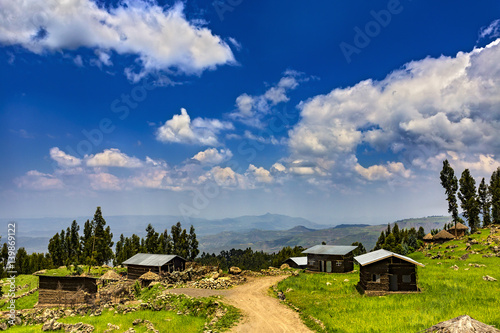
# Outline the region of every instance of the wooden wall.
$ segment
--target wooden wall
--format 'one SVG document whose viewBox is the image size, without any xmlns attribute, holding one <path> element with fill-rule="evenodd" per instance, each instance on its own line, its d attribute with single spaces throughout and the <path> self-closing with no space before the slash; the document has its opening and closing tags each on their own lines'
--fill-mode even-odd
<svg viewBox="0 0 500 333">
<path fill-rule="evenodd" d="M 350 254 L 345 256 L 337 255 L 312 254 L 311 254 L 307 254 L 308 258 L 308 262 L 307 269 L 311 271 L 321 272 L 320 271 L 326 272 L 326 267 L 323 267 L 322 271 L 321 268 L 320 261 L 324 262 L 324 266 L 330 260 L 331 264 L 332 273 L 343 273 L 352 271 L 354 267 L 353 260 L 353 256 Z M 337 266 L 337 262 L 341 262 L 341 266 Z"/>
<path fill-rule="evenodd" d="M 370 291 L 391 291 L 390 276 L 397 276 L 397 291 L 418 291 L 416 271 L 415 265 L 406 261 L 392 257 L 364 266 L 360 266 L 360 278 L 359 285 L 363 290 Z M 372 278 L 374 274 L 380 275 L 380 282 L 374 282 Z M 410 275 L 410 282 L 403 282 L 403 275 Z"/>
<path fill-rule="evenodd" d="M 150 271 L 157 274 L 160 274 L 160 268 L 156 266 L 149 266 L 131 265 L 127 265 L 127 278 L 129 279 L 136 280 L 142 275 Z M 175 271 L 183 271 L 185 268 L 185 261 L 179 257 L 175 257 L 174 259 L 169 262 L 165 265 L 161 267 L 161 272 L 163 273 Z"/>
</svg>

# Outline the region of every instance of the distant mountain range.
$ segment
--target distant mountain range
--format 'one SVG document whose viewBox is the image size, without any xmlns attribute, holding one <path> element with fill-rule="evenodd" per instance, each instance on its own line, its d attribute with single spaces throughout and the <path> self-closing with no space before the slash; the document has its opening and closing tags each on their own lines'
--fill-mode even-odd
<svg viewBox="0 0 500 333">
<path fill-rule="evenodd" d="M 245 216 L 213 220 L 198 218 L 191 218 L 188 223 L 180 216 L 163 215 L 143 216 L 130 215 L 126 216 L 104 216 L 114 235 L 115 243 L 121 233 L 128 236 L 134 233 L 142 237 L 145 236 L 145 228 L 150 222 L 158 232 L 168 229 L 180 220 L 184 228 L 194 225 L 200 244 L 200 251 L 218 253 L 222 250 L 228 250 L 232 248 L 248 248 L 270 252 L 276 251 L 285 246 L 293 246 L 297 245 L 308 247 L 324 241 L 329 244 L 350 244 L 356 241 L 362 242 L 368 250 L 373 247 L 381 231 L 385 229 L 388 225 L 344 224 L 335 226 L 318 224 L 302 218 L 269 213 L 261 216 Z M 39 218 L 35 219 L 0 219 L 3 224 L 12 221 L 17 221 L 17 247 L 24 247 L 29 252 L 46 252 L 49 239 L 57 232 L 70 226 L 73 219 L 69 218 Z M 423 227 L 428 233 L 431 229 L 440 228 L 451 218 L 442 216 L 435 216 L 423 218 L 402 220 L 397 222 L 400 228 Z M 84 222 L 93 217 L 79 217 L 75 219 L 79 224 L 82 232 Z"/>
</svg>

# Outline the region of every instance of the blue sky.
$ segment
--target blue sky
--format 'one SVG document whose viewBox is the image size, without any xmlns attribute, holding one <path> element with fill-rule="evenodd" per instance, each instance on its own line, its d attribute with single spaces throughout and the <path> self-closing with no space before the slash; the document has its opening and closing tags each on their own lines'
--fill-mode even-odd
<svg viewBox="0 0 500 333">
<path fill-rule="evenodd" d="M 0 192 L 0 218 L 90 215 L 99 204 L 106 214 L 168 214 L 214 218 L 271 212 L 304 217 L 322 223 L 386 222 L 399 218 L 446 214 L 446 202 L 438 181 L 442 160 L 448 157 L 458 174 L 468 167 L 478 181 L 500 166 L 500 62 L 500 4 L 496 1 L 441 1 L 437 2 L 397 1 L 274 1 L 270 3 L 244 0 L 222 1 L 111 1 L 71 0 L 62 5 L 55 0 L 45 2 L 0 0 Z"/>
</svg>

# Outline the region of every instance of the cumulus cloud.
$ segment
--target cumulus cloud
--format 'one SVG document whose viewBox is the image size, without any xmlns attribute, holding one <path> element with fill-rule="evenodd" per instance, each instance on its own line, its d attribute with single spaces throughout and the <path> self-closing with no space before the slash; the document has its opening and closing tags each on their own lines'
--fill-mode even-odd
<svg viewBox="0 0 500 333">
<path fill-rule="evenodd" d="M 406 169 L 401 162 L 390 162 L 385 165 L 373 165 L 367 168 L 365 168 L 359 164 L 355 165 L 355 170 L 363 177 L 368 180 L 372 181 L 383 180 L 387 180 L 396 176 L 407 178 L 411 177 L 411 171 Z"/>
<path fill-rule="evenodd" d="M 57 147 L 54 147 L 50 149 L 50 156 L 53 160 L 57 162 L 59 166 L 66 167 L 75 167 L 80 165 L 82 161 L 78 158 L 65 153 L 62 151 Z"/>
<path fill-rule="evenodd" d="M 217 136 L 222 131 L 234 129 L 233 123 L 212 119 L 196 118 L 192 121 L 186 110 L 182 107 L 180 115 L 174 115 L 173 118 L 167 121 L 156 130 L 156 139 L 163 142 L 171 142 L 191 144 L 211 146 L 216 146 L 220 145 Z"/>
<path fill-rule="evenodd" d="M 447 151 L 430 157 L 425 160 L 417 158 L 412 161 L 414 165 L 424 169 L 431 169 L 436 170 L 442 168 L 443 161 L 447 159 L 458 174 L 465 169 L 469 169 L 474 174 L 486 177 L 490 176 L 500 165 L 500 160 L 495 158 L 492 154 L 478 154 L 468 155 L 464 153 L 459 153 L 452 151 Z"/>
<path fill-rule="evenodd" d="M 19 45 L 32 52 L 39 54 L 84 48 L 95 49 L 98 60 L 106 66 L 112 65 L 110 58 L 111 53 L 136 56 L 141 68 L 136 78 L 140 78 L 143 74 L 160 70 L 176 70 L 188 74 L 199 73 L 206 69 L 211 69 L 221 65 L 234 62 L 234 57 L 230 48 L 226 43 L 204 26 L 202 21 L 188 21 L 184 14 L 184 5 L 180 2 L 169 8 L 160 7 L 155 1 L 133 0 L 121 2 L 116 6 L 105 7 L 99 3 L 89 0 L 69 0 L 65 1 L 53 0 L 42 1 L 28 0 L 19 2 L 8 0 L 0 0 L 0 43 L 8 45 Z"/>
<path fill-rule="evenodd" d="M 15 179 L 15 183 L 18 187 L 27 189 L 44 191 L 42 190 L 53 190 L 60 189 L 64 188 L 64 183 L 59 179 L 52 175 L 40 172 L 35 170 L 30 170 L 25 175 Z"/>
<path fill-rule="evenodd" d="M 138 159 L 134 157 L 130 157 L 122 152 L 118 149 L 110 148 L 112 149 L 107 149 L 100 153 L 87 157 L 86 158 L 86 165 L 92 167 L 114 167 L 133 168 L 137 168 L 142 166 L 142 162 Z"/>
<path fill-rule="evenodd" d="M 418 166 L 412 160 L 419 160 L 422 166 L 427 159 L 448 151 L 464 153 L 464 157 L 482 155 L 497 159 L 500 153 L 500 142 L 497 134 L 500 130 L 500 39 L 483 48 L 478 48 L 468 52 L 459 52 L 455 57 L 443 56 L 436 58 L 428 58 L 408 63 L 401 69 L 394 71 L 381 81 L 365 80 L 351 87 L 334 89 L 329 94 L 316 96 L 300 104 L 301 119 L 289 133 L 289 145 L 294 159 L 311 159 L 320 157 L 330 161 L 355 160 L 360 145 L 376 151 L 390 151 L 405 161 L 405 165 Z M 350 166 L 367 179 L 383 179 L 397 172 L 388 164 L 364 168 L 352 162 Z M 301 168 L 299 172 L 306 173 L 311 169 Z M 406 169 L 401 169 L 403 178 Z"/>
<path fill-rule="evenodd" d="M 194 160 L 196 160 L 203 164 L 219 164 L 228 160 L 230 160 L 233 155 L 229 149 L 222 149 L 218 150 L 215 148 L 211 148 L 201 151 L 191 158 Z"/>
<path fill-rule="evenodd" d="M 90 183 L 90 187 L 94 190 L 100 191 L 101 190 L 106 190 L 117 191 L 121 189 L 121 182 L 119 178 L 109 173 L 101 172 L 103 173 L 89 174 L 88 176 Z"/>
<path fill-rule="evenodd" d="M 247 175 L 255 179 L 257 182 L 262 183 L 272 183 L 274 179 L 270 172 L 271 171 L 269 171 L 262 167 L 257 167 L 252 164 L 250 164 L 246 172 Z"/>
</svg>

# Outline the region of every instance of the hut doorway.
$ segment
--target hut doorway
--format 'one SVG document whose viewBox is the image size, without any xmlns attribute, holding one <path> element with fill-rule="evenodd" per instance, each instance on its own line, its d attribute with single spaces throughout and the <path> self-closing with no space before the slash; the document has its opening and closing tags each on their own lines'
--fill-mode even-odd
<svg viewBox="0 0 500 333">
<path fill-rule="evenodd" d="M 390 289 L 390 291 L 398 291 L 398 275 L 392 274 L 394 275 L 389 275 Z"/>
<path fill-rule="evenodd" d="M 330 261 L 326 261 L 326 271 L 327 273 L 331 273 L 332 271 L 332 262 Z"/>
</svg>

